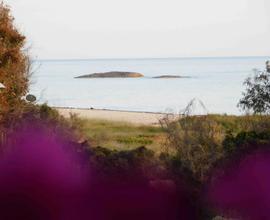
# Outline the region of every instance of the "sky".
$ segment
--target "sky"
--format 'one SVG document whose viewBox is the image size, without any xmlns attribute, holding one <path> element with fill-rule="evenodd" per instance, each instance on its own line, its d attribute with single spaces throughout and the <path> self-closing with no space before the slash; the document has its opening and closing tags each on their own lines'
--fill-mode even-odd
<svg viewBox="0 0 270 220">
<path fill-rule="evenodd" d="M 31 55 L 38 59 L 77 59 L 100 58 L 145 58 L 168 57 L 195 57 L 238 56 L 270 56 L 270 0 L 264 0 L 75 0 L 4 0 L 11 8 L 17 26 L 28 39 L 27 45 L 31 48 Z"/>
</svg>

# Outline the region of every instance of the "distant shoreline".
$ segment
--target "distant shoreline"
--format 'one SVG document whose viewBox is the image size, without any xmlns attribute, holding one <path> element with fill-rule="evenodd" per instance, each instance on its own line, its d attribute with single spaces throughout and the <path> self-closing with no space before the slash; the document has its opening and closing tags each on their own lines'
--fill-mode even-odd
<svg viewBox="0 0 270 220">
<path fill-rule="evenodd" d="M 152 57 L 138 58 L 106 58 L 108 57 L 100 58 L 66 58 L 68 59 L 62 58 L 58 58 L 50 59 L 46 58 L 36 59 L 32 60 L 35 62 L 49 62 L 68 61 L 94 61 L 113 60 L 152 60 L 177 59 L 234 59 L 253 58 L 269 58 L 270 55 L 266 56 L 215 56 L 217 57 L 209 56 L 201 57 L 197 56 L 193 57 L 163 57 L 165 58 L 160 57 L 156 57 L 150 58 Z"/>
</svg>

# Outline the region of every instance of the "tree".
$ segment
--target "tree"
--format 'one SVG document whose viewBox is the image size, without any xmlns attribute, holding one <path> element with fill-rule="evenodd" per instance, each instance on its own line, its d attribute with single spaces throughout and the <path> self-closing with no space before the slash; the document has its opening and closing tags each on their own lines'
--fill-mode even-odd
<svg viewBox="0 0 270 220">
<path fill-rule="evenodd" d="M 10 9 L 2 2 L 0 5 L 0 82 L 6 87 L 0 91 L 0 124 L 10 125 L 12 121 L 16 120 L 16 118 L 21 112 L 24 101 L 22 101 L 22 97 L 25 96 L 28 90 L 29 78 L 29 73 L 30 65 L 29 58 L 24 48 L 25 44 L 25 37 L 18 31 L 14 25 L 14 19 L 10 13 Z"/>
<path fill-rule="evenodd" d="M 257 71 L 253 77 L 250 77 L 245 80 L 244 85 L 246 86 L 246 90 L 243 94 L 243 98 L 239 101 L 238 105 L 242 110 L 252 112 L 255 114 L 269 114 L 270 112 L 270 72 L 266 71 L 260 72 L 262 71 Z"/>
</svg>

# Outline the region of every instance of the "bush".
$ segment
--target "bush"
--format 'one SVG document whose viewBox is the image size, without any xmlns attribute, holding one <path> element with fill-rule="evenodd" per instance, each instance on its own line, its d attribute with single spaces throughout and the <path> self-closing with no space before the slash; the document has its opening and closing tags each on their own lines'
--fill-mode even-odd
<svg viewBox="0 0 270 220">
<path fill-rule="evenodd" d="M 225 135 L 225 129 L 219 124 L 209 116 L 202 116 L 194 117 L 186 116 L 176 121 L 172 122 L 168 120 L 163 121 L 163 127 L 167 133 L 168 141 L 168 145 L 176 150 L 182 166 L 190 170 L 197 179 L 202 181 L 206 176 L 207 173 L 214 163 L 222 157 L 224 153 L 222 145 Z"/>
<path fill-rule="evenodd" d="M 153 171 L 157 169 L 159 161 L 155 157 L 154 152 L 144 147 L 140 147 L 133 150 L 127 150 L 123 151 L 111 150 L 101 147 L 98 147 L 89 149 L 91 165 L 96 168 L 99 174 L 101 174 L 105 177 L 111 177 L 112 180 L 121 178 L 126 179 L 134 179 L 132 178 L 139 179 L 145 177 L 149 175 L 155 175 Z"/>
<path fill-rule="evenodd" d="M 6 88 L 0 91 L 0 125 L 7 127 L 11 127 L 16 123 L 16 119 L 20 117 L 25 102 L 21 100 L 23 96 L 25 96 L 28 90 L 30 66 L 29 58 L 24 50 L 25 38 L 13 25 L 13 18 L 10 14 L 9 8 L 2 3 L 0 3 L 0 82 L 3 83 Z"/>
<path fill-rule="evenodd" d="M 58 111 L 50 107 L 46 104 L 38 105 L 34 105 L 30 103 L 25 103 L 23 111 L 21 115 L 17 120 L 13 127 L 15 132 L 18 131 L 29 130 L 29 126 L 31 128 L 30 130 L 34 128 L 44 130 L 53 136 L 61 138 L 63 141 L 68 142 L 75 144 L 82 144 L 86 141 L 81 130 L 81 126 L 80 121 L 76 116 L 72 116 L 70 119 L 66 119 L 58 113 Z M 9 135 L 12 136 L 14 132 L 8 131 Z"/>
<path fill-rule="evenodd" d="M 223 143 L 224 149 L 226 152 L 228 157 L 229 156 L 234 153 L 244 152 L 248 152 L 250 150 L 254 150 L 257 148 L 264 146 L 269 146 L 270 144 L 270 132 L 262 132 L 250 131 L 248 132 L 245 131 L 241 132 L 235 136 L 228 134 L 225 139 Z"/>
</svg>

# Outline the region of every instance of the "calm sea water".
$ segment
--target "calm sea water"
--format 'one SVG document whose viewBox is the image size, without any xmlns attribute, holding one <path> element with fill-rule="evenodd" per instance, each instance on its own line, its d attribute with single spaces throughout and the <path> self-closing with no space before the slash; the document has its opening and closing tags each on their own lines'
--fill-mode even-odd
<svg viewBox="0 0 270 220">
<path fill-rule="evenodd" d="M 237 104 L 241 97 L 241 93 L 244 89 L 243 84 L 244 79 L 253 74 L 253 68 L 264 69 L 267 57 L 248 57 L 240 58 L 192 58 L 158 59 L 148 59 L 80 60 L 49 60 L 35 61 L 34 66 L 38 67 L 32 79 L 31 92 L 38 97 L 40 103 L 46 102 L 52 106 L 63 107 L 69 107 L 107 109 L 120 110 L 162 112 L 172 111 L 177 112 L 182 110 L 188 103 L 191 99 L 196 98 L 201 100 L 207 108 L 210 113 L 240 114 Z M 125 71 L 140 72 L 146 76 L 145 78 L 123 79 L 74 79 L 74 77 L 80 75 L 108 71 Z M 153 79 L 150 77 L 167 74 L 189 76 L 192 78 L 174 79 Z"/>
</svg>

